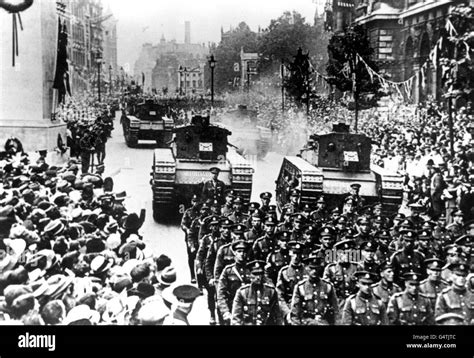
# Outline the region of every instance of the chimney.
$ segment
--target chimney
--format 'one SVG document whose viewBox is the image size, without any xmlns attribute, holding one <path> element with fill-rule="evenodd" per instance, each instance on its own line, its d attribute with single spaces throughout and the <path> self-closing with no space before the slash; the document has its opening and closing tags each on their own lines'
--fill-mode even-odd
<svg viewBox="0 0 474 358">
<path fill-rule="evenodd" d="M 190 21 L 186 21 L 185 24 L 185 44 L 190 44 L 191 42 L 191 26 Z"/>
</svg>

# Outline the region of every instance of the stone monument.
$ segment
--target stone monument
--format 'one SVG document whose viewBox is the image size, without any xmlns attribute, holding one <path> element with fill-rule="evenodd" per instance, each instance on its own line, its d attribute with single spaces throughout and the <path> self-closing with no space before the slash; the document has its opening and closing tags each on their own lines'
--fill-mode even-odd
<svg viewBox="0 0 474 358">
<path fill-rule="evenodd" d="M 53 120 L 53 115 L 57 90 L 52 88 L 55 74 L 58 40 L 58 17 L 55 0 L 35 0 L 31 6 L 21 13 L 23 32 L 18 25 L 18 37 L 19 53 L 15 60 L 15 67 L 12 63 L 12 15 L 0 8 L 0 147 L 11 136 L 17 137 L 23 144 L 25 151 L 30 152 L 45 150 L 50 152 L 57 148 L 59 135 L 66 144 L 66 125 L 58 120 Z"/>
</svg>

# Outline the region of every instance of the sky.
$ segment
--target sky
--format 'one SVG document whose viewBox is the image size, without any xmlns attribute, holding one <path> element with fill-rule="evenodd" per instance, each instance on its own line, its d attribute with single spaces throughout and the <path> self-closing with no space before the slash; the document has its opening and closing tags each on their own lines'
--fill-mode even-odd
<svg viewBox="0 0 474 358">
<path fill-rule="evenodd" d="M 197 43 L 220 42 L 221 25 L 226 32 L 231 26 L 236 27 L 241 21 L 245 21 L 253 31 L 257 31 L 259 25 L 263 28 L 267 27 L 272 19 L 276 19 L 286 11 L 297 11 L 305 17 L 307 22 L 313 23 L 316 7 L 322 11 L 324 0 L 184 0 L 102 0 L 105 10 L 109 6 L 117 21 L 118 51 L 118 61 L 120 65 L 133 70 L 134 64 L 137 59 L 143 43 L 148 42 L 154 44 L 158 43 L 163 34 L 168 41 L 174 39 L 179 43 L 184 43 L 184 21 L 191 21 L 191 43 Z"/>
</svg>

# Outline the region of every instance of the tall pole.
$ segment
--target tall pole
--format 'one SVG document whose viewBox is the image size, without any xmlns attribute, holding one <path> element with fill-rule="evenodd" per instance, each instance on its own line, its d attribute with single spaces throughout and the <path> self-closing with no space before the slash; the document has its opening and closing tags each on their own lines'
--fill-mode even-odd
<svg viewBox="0 0 474 358">
<path fill-rule="evenodd" d="M 186 98 L 187 94 L 187 69 L 185 66 L 184 71 L 184 76 L 185 74 L 184 81 L 185 92 L 184 95 Z"/>
<path fill-rule="evenodd" d="M 284 62 L 282 58 L 281 63 L 281 79 L 282 77 L 281 86 L 282 104 L 282 112 L 284 112 L 285 108 L 285 99 L 284 82 L 284 73 L 285 75 L 284 66 Z"/>
<path fill-rule="evenodd" d="M 451 155 L 454 159 L 454 138 L 453 127 L 452 108 L 452 103 L 451 96 L 448 96 L 447 101 L 448 108 L 448 112 L 449 118 L 448 116 L 449 124 L 448 122 L 449 127 L 450 145 L 450 149 Z"/>
<path fill-rule="evenodd" d="M 211 67 L 211 105 L 213 108 L 214 104 L 214 67 Z"/>
<path fill-rule="evenodd" d="M 250 63 L 251 62 L 247 61 L 247 91 L 249 94 L 250 90 Z"/>
<path fill-rule="evenodd" d="M 99 104 L 101 101 L 101 86 L 100 82 L 101 72 L 101 64 L 99 60 L 98 63 L 98 98 Z"/>
<path fill-rule="evenodd" d="M 112 92 L 112 67 L 110 64 L 109 69 L 109 93 L 111 96 Z"/>
</svg>

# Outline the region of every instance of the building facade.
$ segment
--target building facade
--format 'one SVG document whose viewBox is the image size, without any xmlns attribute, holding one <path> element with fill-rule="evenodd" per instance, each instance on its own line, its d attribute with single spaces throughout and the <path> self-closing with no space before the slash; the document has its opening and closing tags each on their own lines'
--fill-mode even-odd
<svg viewBox="0 0 474 358">
<path fill-rule="evenodd" d="M 69 69 L 72 94 L 87 91 L 91 91 L 97 82 L 98 64 L 98 59 L 104 57 L 104 22 L 112 17 L 111 13 L 104 15 L 101 0 L 58 0 L 58 3 L 62 5 L 62 11 L 59 12 L 61 22 L 66 25 L 68 36 L 68 49 Z M 115 48 L 115 59 L 116 57 L 116 28 L 114 34 L 115 38 Z M 112 53 L 113 49 L 111 48 L 107 55 L 113 57 Z M 104 74 L 104 81 L 108 78 Z M 112 20 L 110 22 L 114 24 Z"/>
<path fill-rule="evenodd" d="M 434 64 L 432 60 L 428 61 L 430 53 L 436 45 L 446 24 L 446 19 L 452 7 L 468 1 L 456 0 L 357 0 L 355 10 L 355 18 L 354 23 L 365 26 L 368 32 L 376 61 L 382 74 L 392 81 L 401 82 L 412 78 L 410 95 L 408 99 L 416 103 L 431 99 L 442 100 L 440 66 Z M 423 70 L 421 75 L 420 70 L 423 66 Z"/>
<path fill-rule="evenodd" d="M 185 27 L 185 43 L 178 43 L 174 40 L 168 41 L 162 36 L 158 44 L 145 43 L 142 47 L 139 57 L 135 63 L 134 70 L 134 75 L 141 86 L 144 78 L 143 89 L 147 92 L 152 92 L 153 89 L 159 92 L 166 87 L 169 94 L 174 93 L 181 88 L 183 93 L 185 89 L 191 93 L 203 93 L 204 89 L 204 68 L 207 63 L 207 58 L 209 54 L 209 48 L 204 44 L 196 44 L 190 43 L 191 37 L 190 23 L 188 21 Z M 180 74 L 179 68 L 180 66 L 184 69 Z"/>
</svg>

